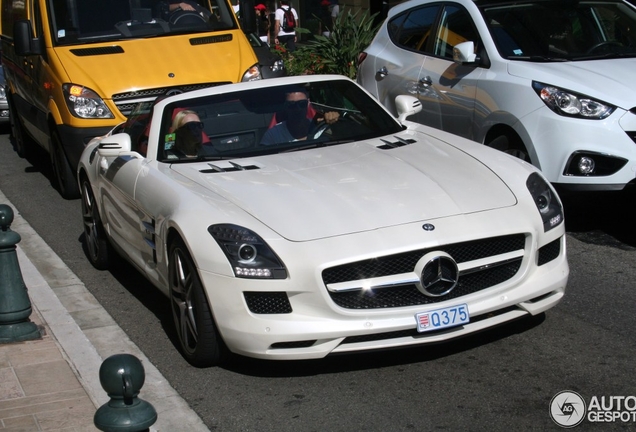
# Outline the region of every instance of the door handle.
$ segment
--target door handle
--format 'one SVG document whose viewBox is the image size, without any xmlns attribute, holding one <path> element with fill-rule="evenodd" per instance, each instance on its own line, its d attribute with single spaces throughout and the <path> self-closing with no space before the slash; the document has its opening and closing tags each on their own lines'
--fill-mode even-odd
<svg viewBox="0 0 636 432">
<path fill-rule="evenodd" d="M 381 79 L 385 78 L 388 74 L 388 71 L 386 67 L 384 66 L 382 67 L 376 71 L 376 78 Z"/>
<path fill-rule="evenodd" d="M 431 76 L 427 76 L 420 78 L 419 82 L 421 86 L 426 87 L 430 87 L 433 83 L 431 78 L 429 77 Z"/>
</svg>

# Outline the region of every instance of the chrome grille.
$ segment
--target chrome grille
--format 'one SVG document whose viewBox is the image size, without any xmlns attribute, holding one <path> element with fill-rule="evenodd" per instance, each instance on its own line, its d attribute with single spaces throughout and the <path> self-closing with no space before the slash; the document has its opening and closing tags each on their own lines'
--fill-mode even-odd
<svg viewBox="0 0 636 432">
<path fill-rule="evenodd" d="M 152 101 L 158 97 L 163 96 L 170 92 L 172 94 L 181 93 L 228 84 L 230 82 L 219 82 L 215 83 L 206 83 L 176 86 L 155 88 L 115 94 L 111 98 L 123 116 L 129 116 L 135 104 L 142 102 Z"/>
<path fill-rule="evenodd" d="M 523 257 L 525 242 L 525 234 L 517 234 L 447 245 L 365 260 L 325 269 L 322 274 L 325 285 L 354 281 L 360 281 L 359 287 L 365 286 L 364 280 L 407 274 L 413 274 L 416 263 L 427 253 L 437 251 L 446 252 L 459 264 L 482 260 L 479 266 L 467 269 L 460 275 L 457 285 L 449 294 L 438 297 L 430 297 L 423 294 L 414 283 L 399 284 L 378 289 L 356 289 L 340 291 L 328 290 L 330 296 L 337 305 L 349 309 L 376 309 L 401 307 L 436 303 L 464 296 L 496 285 L 512 278 L 519 270 Z M 485 258 L 489 265 L 482 265 Z"/>
</svg>

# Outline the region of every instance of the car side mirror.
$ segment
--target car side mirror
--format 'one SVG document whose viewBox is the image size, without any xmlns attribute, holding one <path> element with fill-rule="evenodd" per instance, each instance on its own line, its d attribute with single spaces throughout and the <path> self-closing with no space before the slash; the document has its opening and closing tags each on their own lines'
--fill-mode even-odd
<svg viewBox="0 0 636 432">
<path fill-rule="evenodd" d="M 34 39 L 30 20 L 19 20 L 14 22 L 14 30 L 13 32 L 15 52 L 19 56 L 39 55 L 43 54 L 39 38 L 35 38 Z"/>
<path fill-rule="evenodd" d="M 396 107 L 398 114 L 398 121 L 402 122 L 408 117 L 415 114 L 420 112 L 422 109 L 422 105 L 420 101 L 415 97 L 407 95 L 400 95 L 395 98 Z"/>
<path fill-rule="evenodd" d="M 105 157 L 117 157 L 122 153 L 131 151 L 131 139 L 129 134 L 125 133 L 120 133 L 112 135 L 103 138 L 98 147 L 98 152 L 100 156 Z"/>
<path fill-rule="evenodd" d="M 475 52 L 475 45 L 473 41 L 467 41 L 458 44 L 453 47 L 453 58 L 454 62 L 462 64 L 471 63 L 475 63 L 480 60 Z"/>
</svg>

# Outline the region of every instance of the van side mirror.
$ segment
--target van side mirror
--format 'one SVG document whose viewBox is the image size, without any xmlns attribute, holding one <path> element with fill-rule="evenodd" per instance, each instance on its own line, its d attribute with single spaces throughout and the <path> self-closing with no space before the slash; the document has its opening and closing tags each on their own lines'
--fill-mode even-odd
<svg viewBox="0 0 636 432">
<path fill-rule="evenodd" d="M 453 58 L 454 62 L 462 64 L 470 64 L 478 62 L 479 58 L 475 52 L 475 45 L 473 41 L 467 41 L 458 44 L 453 47 Z"/>
<path fill-rule="evenodd" d="M 33 35 L 32 28 L 30 20 L 19 20 L 14 23 L 14 41 L 15 51 L 18 56 L 39 55 L 43 54 L 39 38 L 34 38 Z"/>
<path fill-rule="evenodd" d="M 257 22 L 255 10 L 255 4 L 254 0 L 239 0 L 239 8 L 240 24 L 242 28 L 244 33 L 248 34 L 257 32 Z"/>
<path fill-rule="evenodd" d="M 415 97 L 407 95 L 398 95 L 395 100 L 398 117 L 398 121 L 402 122 L 408 117 L 415 114 L 420 112 L 422 109 L 422 105 L 420 101 Z"/>
</svg>

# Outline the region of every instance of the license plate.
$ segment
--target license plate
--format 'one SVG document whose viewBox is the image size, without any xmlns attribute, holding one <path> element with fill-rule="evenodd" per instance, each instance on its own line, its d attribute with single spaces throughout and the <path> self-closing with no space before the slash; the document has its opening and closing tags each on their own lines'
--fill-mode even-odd
<svg viewBox="0 0 636 432">
<path fill-rule="evenodd" d="M 469 322 L 469 314 L 467 304 L 463 304 L 445 308 L 419 313 L 415 315 L 418 332 L 427 332 L 461 325 Z"/>
</svg>

